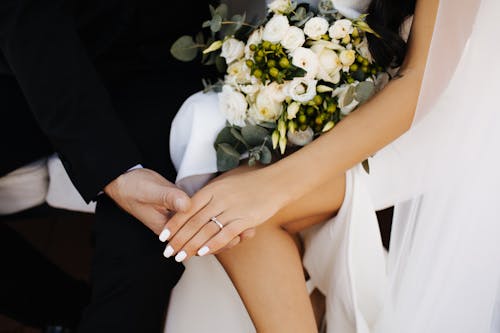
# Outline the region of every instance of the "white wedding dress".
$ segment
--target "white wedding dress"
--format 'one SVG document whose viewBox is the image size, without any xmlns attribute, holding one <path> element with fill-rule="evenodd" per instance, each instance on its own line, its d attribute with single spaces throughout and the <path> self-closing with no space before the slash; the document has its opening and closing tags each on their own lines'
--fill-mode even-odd
<svg viewBox="0 0 500 333">
<path fill-rule="evenodd" d="M 494 42 L 500 34 L 497 17 L 500 13 L 500 2 L 496 0 L 465 0 L 458 5 L 454 0 L 441 0 L 438 16 L 414 125 L 410 131 L 371 158 L 369 176 L 359 165 L 348 171 L 345 201 L 336 217 L 304 233 L 305 252 L 304 263 L 311 277 L 311 284 L 319 288 L 327 297 L 326 321 L 328 333 L 473 332 L 500 332 L 500 179 L 497 169 L 500 159 L 497 152 L 500 139 L 500 108 L 495 97 L 499 89 L 500 68 L 495 61 L 500 49 Z M 173 291 L 166 324 L 166 333 L 213 332 L 256 332 L 237 293 L 223 269 L 214 256 L 189 260 L 182 278 Z M 208 181 L 216 170 L 212 143 L 217 133 L 224 125 L 224 119 L 218 112 L 217 94 L 198 93 L 187 100 L 174 121 L 171 136 L 171 156 L 179 172 L 177 183 L 191 193 Z M 396 204 L 389 255 L 382 248 L 375 210 Z M 361 11 L 367 2 L 358 0 L 338 0 L 338 6 Z"/>
</svg>

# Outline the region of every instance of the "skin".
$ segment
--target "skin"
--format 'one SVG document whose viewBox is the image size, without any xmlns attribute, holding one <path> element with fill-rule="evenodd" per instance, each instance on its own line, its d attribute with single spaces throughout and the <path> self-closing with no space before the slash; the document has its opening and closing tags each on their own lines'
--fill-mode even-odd
<svg viewBox="0 0 500 333">
<path fill-rule="evenodd" d="M 191 209 L 177 214 L 165 225 L 173 236 L 168 241 L 177 253 L 184 250 L 188 258 L 196 253 L 201 247 L 208 247 L 210 254 L 219 251 L 246 230 L 257 228 L 257 236 L 232 249 L 219 254 L 218 258 L 225 268 L 239 292 L 256 327 L 258 332 L 317 332 L 314 316 L 305 286 L 300 254 L 290 233 L 324 221 L 336 213 L 343 201 L 345 186 L 345 172 L 397 138 L 409 129 L 415 112 L 438 7 L 438 0 L 418 1 L 408 47 L 407 57 L 401 69 L 399 78 L 390 82 L 387 87 L 371 100 L 359 108 L 332 130 L 302 149 L 272 165 L 264 168 L 253 168 L 243 167 L 216 179 L 193 196 Z M 222 230 L 214 223 L 208 221 L 214 216 L 225 225 Z"/>
</svg>

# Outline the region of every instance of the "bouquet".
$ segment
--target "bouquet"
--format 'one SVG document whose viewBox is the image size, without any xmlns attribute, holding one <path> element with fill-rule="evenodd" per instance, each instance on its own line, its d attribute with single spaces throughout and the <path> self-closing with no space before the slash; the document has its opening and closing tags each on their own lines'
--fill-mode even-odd
<svg viewBox="0 0 500 333">
<path fill-rule="evenodd" d="M 172 46 L 171 53 L 180 60 L 189 61 L 195 58 L 200 49 L 203 54 L 203 61 L 208 64 L 214 64 L 225 73 L 224 79 L 215 84 L 205 82 L 206 87 L 219 92 L 220 109 L 227 121 L 227 125 L 218 135 L 215 144 L 219 171 L 226 171 L 238 166 L 242 155 L 247 155 L 249 166 L 257 163 L 268 164 L 284 155 L 289 150 L 306 145 L 319 136 L 335 127 L 338 122 L 373 96 L 376 91 L 376 82 L 385 71 L 373 61 L 368 48 L 367 34 L 376 34 L 365 21 L 366 14 L 354 20 L 344 17 L 335 10 L 331 1 L 321 1 L 317 9 L 289 0 L 275 0 L 268 4 L 269 14 L 263 23 L 255 26 L 245 23 L 245 15 L 238 15 L 228 18 L 226 5 L 211 7 L 212 19 L 203 23 L 203 27 L 210 28 L 210 36 L 206 42 L 202 33 L 195 38 L 183 36 Z"/>
</svg>

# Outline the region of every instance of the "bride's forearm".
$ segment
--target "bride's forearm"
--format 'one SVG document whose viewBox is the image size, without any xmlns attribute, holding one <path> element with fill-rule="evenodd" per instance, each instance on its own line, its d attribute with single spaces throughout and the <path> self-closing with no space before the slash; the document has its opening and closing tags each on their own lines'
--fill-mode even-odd
<svg viewBox="0 0 500 333">
<path fill-rule="evenodd" d="M 333 177 L 337 177 L 356 164 L 370 156 L 400 136 L 409 129 L 416 110 L 430 45 L 439 1 L 435 0 L 417 1 L 412 30 L 409 41 L 407 55 L 398 78 L 392 81 L 378 94 L 371 100 L 359 108 L 341 122 L 332 130 L 297 152 L 269 167 L 259 171 L 264 178 L 264 182 L 276 188 L 286 189 L 284 199 L 286 205 L 292 202 Z M 292 182 L 289 175 L 294 175 Z"/>
<path fill-rule="evenodd" d="M 403 134 L 410 127 L 416 106 L 421 78 L 420 74 L 416 72 L 409 72 L 402 77 L 390 83 L 379 95 L 346 118 L 333 130 L 319 138 L 313 143 L 273 165 L 262 170 L 278 188 L 286 188 L 288 200 L 292 201 L 296 200 L 308 192 L 324 183 L 326 179 L 337 177 L 356 164 L 362 161 Z M 281 175 L 296 175 L 293 182 Z"/>
</svg>

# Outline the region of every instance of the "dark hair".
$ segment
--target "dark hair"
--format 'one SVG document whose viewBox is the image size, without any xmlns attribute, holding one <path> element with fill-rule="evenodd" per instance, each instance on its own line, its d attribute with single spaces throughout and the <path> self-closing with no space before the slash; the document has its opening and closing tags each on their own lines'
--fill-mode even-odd
<svg viewBox="0 0 500 333">
<path fill-rule="evenodd" d="M 380 38 L 372 34 L 368 34 L 369 47 L 372 55 L 378 64 L 385 68 L 390 67 L 399 67 L 403 61 L 406 54 L 406 42 L 400 37 L 400 28 L 405 19 L 414 14 L 416 0 L 372 0 L 371 4 L 368 11 L 367 22 L 373 30 L 375 30 L 380 36 Z"/>
</svg>

